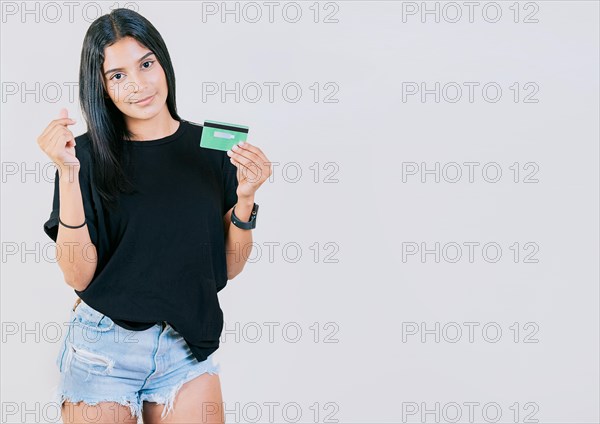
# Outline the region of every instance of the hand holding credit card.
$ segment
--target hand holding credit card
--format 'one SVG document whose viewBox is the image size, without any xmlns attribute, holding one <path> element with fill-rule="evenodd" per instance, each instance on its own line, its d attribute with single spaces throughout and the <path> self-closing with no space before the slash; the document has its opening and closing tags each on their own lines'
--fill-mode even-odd
<svg viewBox="0 0 600 424">
<path fill-rule="evenodd" d="M 234 124 L 215 121 L 205 120 L 202 133 L 200 144 L 201 147 L 226 151 L 231 149 L 235 145 L 242 141 L 246 141 L 249 128 L 246 126 Z"/>
</svg>

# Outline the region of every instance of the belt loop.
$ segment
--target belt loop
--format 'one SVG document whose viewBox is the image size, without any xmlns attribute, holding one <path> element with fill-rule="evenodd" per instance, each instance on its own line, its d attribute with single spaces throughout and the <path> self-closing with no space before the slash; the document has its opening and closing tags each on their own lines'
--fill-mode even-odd
<svg viewBox="0 0 600 424">
<path fill-rule="evenodd" d="M 80 300 L 82 299 L 78 297 L 76 301 L 75 302 L 74 307 L 73 305 L 72 311 L 75 311 L 76 308 L 82 300 Z"/>
</svg>

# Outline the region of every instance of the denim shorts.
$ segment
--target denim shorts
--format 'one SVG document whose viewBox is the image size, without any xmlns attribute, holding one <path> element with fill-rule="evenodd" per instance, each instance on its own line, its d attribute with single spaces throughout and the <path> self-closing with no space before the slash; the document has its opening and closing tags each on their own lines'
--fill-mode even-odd
<svg viewBox="0 0 600 424">
<path fill-rule="evenodd" d="M 165 417 L 172 410 L 176 394 L 183 384 L 204 373 L 216 374 L 220 373 L 220 365 L 214 363 L 213 352 L 205 361 L 199 362 L 192 353 L 182 336 L 171 327 L 167 322 L 163 321 L 144 331 L 131 331 L 117 325 L 107 316 L 97 311 L 78 298 L 70 314 L 69 324 L 66 329 L 56 361 L 60 374 L 60 382 L 54 389 L 54 399 L 60 408 L 64 401 L 76 403 L 82 401 L 90 406 L 102 402 L 116 402 L 130 408 L 131 413 L 140 423 L 143 401 L 165 404 L 161 417 Z"/>
</svg>

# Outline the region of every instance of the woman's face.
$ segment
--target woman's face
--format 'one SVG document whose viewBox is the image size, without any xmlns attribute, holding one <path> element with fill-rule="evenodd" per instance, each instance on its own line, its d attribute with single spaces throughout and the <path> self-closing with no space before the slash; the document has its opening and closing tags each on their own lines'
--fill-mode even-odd
<svg viewBox="0 0 600 424">
<path fill-rule="evenodd" d="M 105 58 L 103 66 L 104 83 L 108 95 L 120 111 L 127 117 L 137 119 L 148 119 L 158 114 L 166 105 L 168 90 L 166 78 L 164 71 L 154 54 L 132 37 L 125 37 L 105 49 Z M 153 98 L 140 103 L 136 103 L 149 97 Z"/>
</svg>

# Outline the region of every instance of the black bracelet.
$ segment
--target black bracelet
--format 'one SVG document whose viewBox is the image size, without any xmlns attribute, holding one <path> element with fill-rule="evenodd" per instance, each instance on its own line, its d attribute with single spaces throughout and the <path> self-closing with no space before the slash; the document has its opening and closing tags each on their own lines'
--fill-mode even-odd
<svg viewBox="0 0 600 424">
<path fill-rule="evenodd" d="M 235 214 L 235 206 L 233 207 L 231 216 L 231 220 L 232 224 L 239 228 L 246 230 L 251 230 L 256 228 L 256 222 L 257 214 L 259 206 L 257 203 L 253 203 L 253 208 L 251 212 L 250 220 L 246 222 L 239 219 Z"/>
<path fill-rule="evenodd" d="M 84 220 L 83 224 L 76 226 L 72 226 L 68 225 L 61 221 L 60 217 L 58 217 L 59 223 L 65 227 L 73 229 L 75 229 L 83 227 L 87 223 L 87 219 Z"/>
</svg>

